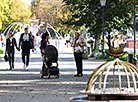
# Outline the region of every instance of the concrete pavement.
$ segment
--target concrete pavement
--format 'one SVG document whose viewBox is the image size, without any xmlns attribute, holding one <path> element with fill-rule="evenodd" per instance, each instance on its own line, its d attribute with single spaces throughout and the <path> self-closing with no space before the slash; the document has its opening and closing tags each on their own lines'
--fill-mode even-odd
<svg viewBox="0 0 138 102">
<path fill-rule="evenodd" d="M 42 66 L 42 62 L 41 55 L 39 54 L 31 54 L 31 59 L 29 69 L 29 71 L 25 71 L 23 68 L 23 65 L 21 61 L 21 57 L 20 54 L 16 54 L 15 66 L 15 70 L 11 71 L 7 70 L 9 68 L 8 63 L 3 61 L 4 60 L 0 60 L 0 102 L 68 102 L 69 98 L 74 96 L 78 96 L 80 90 L 84 90 L 85 89 L 88 78 L 92 71 L 104 61 L 100 60 L 91 59 L 87 60 L 83 60 L 84 72 L 83 71 L 84 75 L 83 77 L 74 77 L 74 74 L 76 74 L 76 68 L 72 52 L 72 48 L 64 46 L 64 42 L 62 42 L 62 43 L 58 50 L 59 52 L 59 63 L 60 75 L 59 79 L 54 79 L 56 78 L 52 77 L 49 79 L 40 79 L 39 74 Z"/>
</svg>

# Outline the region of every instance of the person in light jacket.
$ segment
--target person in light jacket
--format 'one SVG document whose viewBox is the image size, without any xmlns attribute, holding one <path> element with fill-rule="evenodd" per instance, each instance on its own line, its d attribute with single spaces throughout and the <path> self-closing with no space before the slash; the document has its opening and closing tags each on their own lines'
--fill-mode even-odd
<svg viewBox="0 0 138 102">
<path fill-rule="evenodd" d="M 79 35 L 81 34 L 77 31 L 76 30 L 74 35 L 76 36 L 72 39 L 71 46 L 72 48 L 73 46 L 75 60 L 77 69 L 77 74 L 73 76 L 78 77 L 82 77 L 83 75 L 83 70 L 82 57 L 83 47 L 86 46 L 86 42 L 84 38 Z"/>
</svg>

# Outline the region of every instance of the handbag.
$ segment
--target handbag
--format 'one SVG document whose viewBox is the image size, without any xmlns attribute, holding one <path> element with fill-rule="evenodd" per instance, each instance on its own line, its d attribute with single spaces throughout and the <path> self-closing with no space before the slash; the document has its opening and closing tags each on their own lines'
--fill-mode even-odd
<svg viewBox="0 0 138 102">
<path fill-rule="evenodd" d="M 5 54 L 4 59 L 6 62 L 9 60 L 8 56 L 9 55 Z"/>
<path fill-rule="evenodd" d="M 88 50 L 86 46 L 83 47 L 82 55 L 82 59 L 88 59 Z"/>
</svg>

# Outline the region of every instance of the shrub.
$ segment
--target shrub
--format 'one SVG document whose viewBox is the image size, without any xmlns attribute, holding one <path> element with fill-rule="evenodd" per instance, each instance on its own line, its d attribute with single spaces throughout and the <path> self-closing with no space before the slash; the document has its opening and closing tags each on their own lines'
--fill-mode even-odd
<svg viewBox="0 0 138 102">
<path fill-rule="evenodd" d="M 0 50 L 0 54 L 3 54 L 4 52 L 1 48 Z"/>
<path fill-rule="evenodd" d="M 136 35 L 136 38 L 138 38 L 138 35 Z"/>
<path fill-rule="evenodd" d="M 118 58 L 123 61 L 127 61 L 128 56 L 127 52 L 126 54 L 120 57 Z"/>
<path fill-rule="evenodd" d="M 114 57 L 110 56 L 108 56 L 107 61 L 113 61 L 114 59 Z"/>
</svg>

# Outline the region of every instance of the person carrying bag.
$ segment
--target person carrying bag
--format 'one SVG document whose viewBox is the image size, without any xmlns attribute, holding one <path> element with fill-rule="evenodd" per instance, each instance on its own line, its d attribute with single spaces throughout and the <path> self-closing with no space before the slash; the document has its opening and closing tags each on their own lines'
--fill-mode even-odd
<svg viewBox="0 0 138 102">
<path fill-rule="evenodd" d="M 10 33 L 8 34 L 9 38 L 7 39 L 6 40 L 6 47 L 5 56 L 4 57 L 5 61 L 9 61 L 10 69 L 10 70 L 14 69 L 14 60 L 15 50 L 15 46 L 16 48 L 19 52 L 19 48 L 17 46 L 16 40 L 13 36 L 12 32 L 8 32 Z"/>
<path fill-rule="evenodd" d="M 77 74 L 73 76 L 78 77 L 82 77 L 83 75 L 82 71 L 83 71 L 82 57 L 83 47 L 86 46 L 86 42 L 83 37 L 81 37 L 79 32 L 77 31 L 75 31 L 75 36 L 72 41 L 71 43 L 71 47 L 73 47 L 75 60 L 77 69 Z"/>
</svg>

